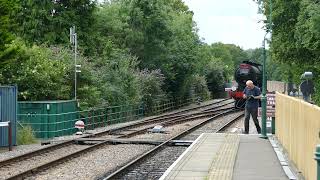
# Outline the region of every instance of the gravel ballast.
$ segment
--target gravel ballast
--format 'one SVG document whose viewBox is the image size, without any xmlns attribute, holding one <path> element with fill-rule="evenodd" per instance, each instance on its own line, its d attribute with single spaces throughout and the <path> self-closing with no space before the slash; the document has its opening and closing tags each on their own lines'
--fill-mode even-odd
<svg viewBox="0 0 320 180">
<path fill-rule="evenodd" d="M 70 145 L 66 147 L 61 149 L 58 149 L 35 156 L 29 159 L 27 159 L 23 161 L 17 162 L 11 165 L 7 165 L 3 167 L 0 167 L 0 177 L 5 179 L 12 176 L 27 170 L 33 168 L 37 167 L 43 164 L 57 159 L 64 156 L 83 149 L 89 146 Z"/>
<path fill-rule="evenodd" d="M 93 179 L 102 175 L 109 171 L 113 171 L 130 160 L 140 155 L 154 147 L 149 145 L 106 145 L 104 147 L 85 154 L 78 158 L 70 160 L 56 167 L 48 169 L 33 177 L 29 177 L 28 179 Z M 132 139 L 157 140 L 165 140 L 198 123 L 205 119 L 199 119 L 167 127 L 167 134 L 156 133 L 152 133 L 135 136 Z M 6 159 L 45 147 L 38 144 L 33 145 L 17 146 L 14 151 L 1 153 L 0 150 L 0 161 Z M 86 131 L 90 133 L 95 133 L 104 131 L 113 128 L 120 127 L 140 121 L 144 119 L 125 123 L 112 125 L 107 127 Z M 71 136 L 61 137 L 53 139 L 52 143 L 56 143 L 82 137 L 80 136 L 73 135 Z M 58 154 L 55 158 L 69 154 L 72 151 L 77 151 L 78 147 L 67 150 L 63 149 L 67 152 L 56 152 L 51 154 Z M 50 155 L 44 160 L 39 160 L 43 163 L 52 160 Z M 33 161 L 29 166 L 36 166 L 38 160 Z M 25 170 L 26 168 L 20 166 L 16 169 Z M 6 174 L 1 174 L 3 172 L 0 172 L 1 177 L 6 177 Z M 16 172 L 20 171 L 13 168 L 12 171 Z M 202 110 L 194 110 L 198 112 Z M 80 150 L 83 147 L 79 146 Z M 215 104 L 211 107 L 214 108 Z M 151 117 L 145 118 L 148 119 Z M 110 135 L 106 135 L 111 137 Z"/>
<path fill-rule="evenodd" d="M 39 142 L 35 144 L 25 145 L 14 146 L 12 151 L 8 151 L 8 148 L 0 148 L 0 161 L 2 161 L 6 159 L 18 156 L 27 153 L 40 149 L 47 147 L 48 146 L 42 146 L 40 140 Z M 137 120 L 123 123 L 110 125 L 106 127 L 98 128 L 94 130 L 89 130 L 85 132 L 89 133 L 96 133 L 100 132 L 114 128 L 116 128 L 135 123 L 143 120 L 148 119 L 159 116 L 158 114 L 157 116 L 153 116 L 147 117 Z M 54 138 L 50 140 L 54 143 L 57 143 L 65 141 L 82 137 L 83 136 L 75 135 L 71 135 L 67 136 L 63 136 Z M 199 106 L 195 104 L 191 104 L 191 105 L 184 107 L 180 109 L 176 110 L 166 113 L 160 114 L 162 115 L 170 113 L 178 112 L 179 111 L 190 108 L 198 107 Z M 205 101 L 207 102 L 202 102 L 201 105 L 204 105 L 216 102 L 221 101 L 221 99 L 213 99 L 215 100 Z"/>
<path fill-rule="evenodd" d="M 115 179 L 124 180 L 129 180 L 127 179 L 134 180 L 155 180 L 160 178 L 163 174 L 170 166 L 171 164 L 175 162 L 178 158 L 187 148 L 188 147 L 183 147 L 175 146 L 173 147 L 166 147 L 153 156 L 147 159 L 141 163 L 137 163 L 134 167 L 129 168 L 125 173 L 120 175 L 120 176 L 115 178 Z"/>
<path fill-rule="evenodd" d="M 106 172 L 113 171 L 118 168 L 125 163 L 130 159 L 133 159 L 154 147 L 155 146 L 143 145 L 107 145 L 95 151 L 92 153 L 88 153 L 83 155 L 75 160 L 70 161 L 57 166 L 57 167 L 46 170 L 37 175 L 33 177 L 29 177 L 28 179 L 56 179 L 67 180 L 76 179 L 78 180 L 93 179 L 97 177 L 103 176 Z"/>
</svg>

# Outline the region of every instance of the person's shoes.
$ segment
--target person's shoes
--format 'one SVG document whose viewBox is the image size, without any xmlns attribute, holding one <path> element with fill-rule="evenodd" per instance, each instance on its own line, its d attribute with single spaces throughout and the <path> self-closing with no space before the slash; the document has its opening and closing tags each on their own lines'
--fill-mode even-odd
<svg viewBox="0 0 320 180">
<path fill-rule="evenodd" d="M 241 129 L 241 133 L 244 134 L 248 134 L 248 132 L 247 132 L 243 129 Z"/>
<path fill-rule="evenodd" d="M 257 134 L 261 134 L 261 129 L 256 131 L 259 133 Z"/>
</svg>

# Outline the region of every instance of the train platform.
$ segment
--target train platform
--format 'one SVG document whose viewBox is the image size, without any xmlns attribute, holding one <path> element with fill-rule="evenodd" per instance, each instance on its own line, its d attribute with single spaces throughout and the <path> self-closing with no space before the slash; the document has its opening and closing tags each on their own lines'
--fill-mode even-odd
<svg viewBox="0 0 320 180">
<path fill-rule="evenodd" d="M 228 180 L 276 180 L 274 179 L 280 180 L 295 179 L 291 171 L 287 171 L 288 164 L 282 160 L 281 155 L 274 149 L 277 149 L 272 141 L 260 138 L 260 135 L 253 135 L 218 133 L 204 133 L 175 161 L 167 170 L 159 180 Z"/>
</svg>

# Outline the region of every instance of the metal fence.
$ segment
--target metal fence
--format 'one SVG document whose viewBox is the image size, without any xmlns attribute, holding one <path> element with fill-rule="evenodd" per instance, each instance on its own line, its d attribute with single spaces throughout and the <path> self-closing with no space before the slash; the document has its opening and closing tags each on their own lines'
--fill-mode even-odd
<svg viewBox="0 0 320 180">
<path fill-rule="evenodd" d="M 288 153 L 290 158 L 296 165 L 299 170 L 303 175 L 307 179 L 316 179 L 316 167 L 317 169 L 316 162 L 314 159 L 314 153 L 316 145 L 320 143 L 319 136 L 320 122 L 318 118 L 320 115 L 320 107 L 307 103 L 302 100 L 282 94 L 278 93 L 276 95 L 276 135 L 281 143 L 284 147 Z"/>
<path fill-rule="evenodd" d="M 139 119 L 145 116 L 145 114 L 150 115 L 155 115 L 173 110 L 180 107 L 188 105 L 196 101 L 196 98 L 191 98 L 187 99 L 183 99 L 174 101 L 172 100 L 159 101 L 151 107 L 147 107 L 142 104 L 134 105 L 127 105 L 104 107 L 94 108 L 87 110 L 70 112 L 64 113 L 48 114 L 30 113 L 18 114 L 18 124 L 22 127 L 27 126 L 31 126 L 37 138 L 49 138 L 73 134 L 76 132 L 75 123 L 76 121 L 81 120 L 85 123 L 85 129 L 90 130 L 94 129 L 98 127 L 104 127 L 113 124 L 126 122 Z"/>
<path fill-rule="evenodd" d="M 193 103 L 197 100 L 194 98 L 190 98 L 186 99 L 179 99 L 175 101 L 171 99 L 170 100 L 160 101 L 156 102 L 152 107 L 145 107 L 145 113 L 148 115 L 155 115 L 166 112 L 171 111 L 175 109 L 181 108 L 181 107 L 189 105 L 192 103 Z"/>
<path fill-rule="evenodd" d="M 72 134 L 76 132 L 76 130 L 74 126 L 76 121 L 80 120 L 84 121 L 86 130 L 88 130 L 109 125 L 112 124 L 130 121 L 143 117 L 144 112 L 142 105 L 124 105 L 120 106 L 115 106 L 107 107 L 93 108 L 88 110 L 71 112 L 66 113 L 52 114 L 18 114 L 18 122 L 20 126 L 31 126 L 37 138 L 49 138 Z"/>
</svg>

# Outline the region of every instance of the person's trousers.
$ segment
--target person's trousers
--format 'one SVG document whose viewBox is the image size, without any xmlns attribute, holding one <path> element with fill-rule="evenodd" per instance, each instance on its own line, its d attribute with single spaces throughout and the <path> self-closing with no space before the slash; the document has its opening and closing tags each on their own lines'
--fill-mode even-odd
<svg viewBox="0 0 320 180">
<path fill-rule="evenodd" d="M 261 132 L 261 130 L 258 119 L 257 120 L 258 108 L 247 108 L 246 106 L 245 111 L 245 122 L 244 120 L 245 133 L 248 134 L 249 132 L 249 125 L 250 115 L 251 115 L 255 125 L 258 133 L 260 134 Z"/>
</svg>

